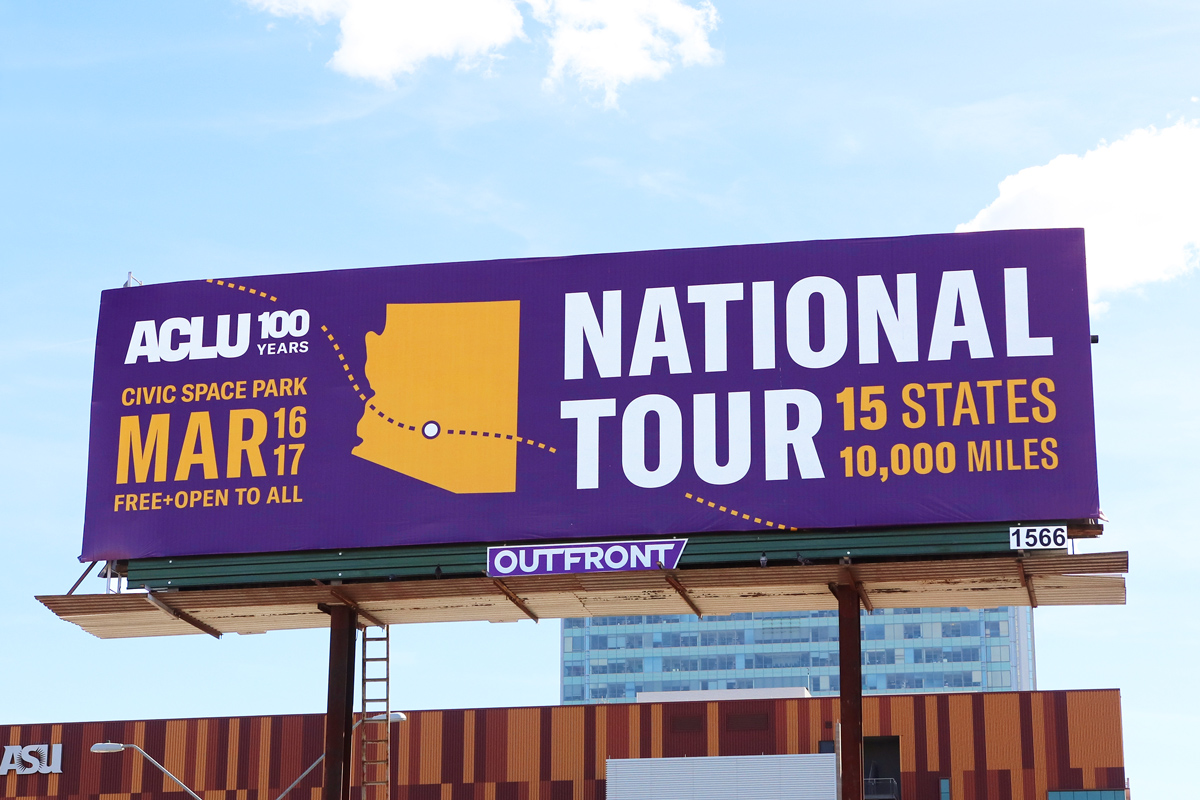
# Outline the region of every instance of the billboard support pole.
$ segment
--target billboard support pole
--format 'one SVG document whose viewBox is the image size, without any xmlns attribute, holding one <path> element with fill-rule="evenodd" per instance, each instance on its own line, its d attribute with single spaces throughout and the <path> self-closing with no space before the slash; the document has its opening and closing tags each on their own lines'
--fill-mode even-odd
<svg viewBox="0 0 1200 800">
<path fill-rule="evenodd" d="M 353 608 L 343 605 L 331 605 L 324 608 L 330 616 L 330 638 L 327 713 L 325 723 L 325 775 L 323 800 L 350 800 L 351 760 L 352 756 L 354 671 L 357 637 L 357 614 Z"/>
<path fill-rule="evenodd" d="M 838 599 L 839 619 L 840 727 L 841 732 L 842 800 L 863 800 L 864 786 L 863 775 L 862 726 L 862 687 L 860 597 L 859 589 L 852 583 L 840 583 L 830 587 Z"/>
</svg>

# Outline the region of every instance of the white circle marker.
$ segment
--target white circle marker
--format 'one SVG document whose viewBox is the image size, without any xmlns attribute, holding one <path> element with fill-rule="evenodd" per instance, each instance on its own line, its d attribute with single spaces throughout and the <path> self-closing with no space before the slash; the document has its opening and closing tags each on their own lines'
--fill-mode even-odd
<svg viewBox="0 0 1200 800">
<path fill-rule="evenodd" d="M 422 427 L 422 434 L 428 439 L 435 439 L 440 433 L 440 427 L 436 421 L 427 421 Z"/>
</svg>

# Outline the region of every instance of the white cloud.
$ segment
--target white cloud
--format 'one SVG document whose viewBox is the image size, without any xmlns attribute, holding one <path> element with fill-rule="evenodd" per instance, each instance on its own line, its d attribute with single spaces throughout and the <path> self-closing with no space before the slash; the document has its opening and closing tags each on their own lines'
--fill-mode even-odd
<svg viewBox="0 0 1200 800">
<path fill-rule="evenodd" d="M 619 88 L 640 79 L 659 79 L 669 72 L 675 63 L 685 66 L 717 63 L 721 54 L 709 44 L 708 35 L 720 21 L 715 7 L 706 0 L 696 7 L 677 0 L 528 0 L 536 19 L 549 27 L 552 59 L 547 79 L 547 86 L 557 86 L 566 74 L 574 75 L 584 86 L 605 91 L 605 107 L 615 107 Z"/>
<path fill-rule="evenodd" d="M 351 0 L 246 0 L 250 5 L 267 11 L 277 16 L 308 16 L 320 23 L 324 23 L 335 17 L 339 17 L 345 14 Z"/>
<path fill-rule="evenodd" d="M 619 88 L 638 80 L 662 78 L 676 65 L 686 66 L 718 63 L 721 54 L 710 45 L 707 35 L 718 25 L 717 11 L 709 0 L 692 5 L 684 0 L 521 0 L 530 10 L 534 20 L 547 28 L 551 57 L 545 85 L 557 88 L 568 74 L 590 89 L 603 90 L 605 107 L 615 107 Z M 277 16 L 307 17 L 321 25 L 337 19 L 341 30 L 340 46 L 328 64 L 347 75 L 391 85 L 397 76 L 413 72 L 430 58 L 457 59 L 467 66 L 494 55 L 515 39 L 526 39 L 517 0 L 269 0 L 246 0 L 249 4 Z"/>
<path fill-rule="evenodd" d="M 336 17 L 340 21 L 341 35 L 340 46 L 328 64 L 346 75 L 390 85 L 398 75 L 414 72 L 421 63 L 430 58 L 458 59 L 467 64 L 480 60 L 522 35 L 523 19 L 513 0 L 439 0 L 432 2 L 417 0 L 248 0 L 251 4 L 280 16 L 307 16 L 322 24 Z"/>
<path fill-rule="evenodd" d="M 1085 227 L 1090 293 L 1093 299 L 1147 283 L 1169 280 L 1196 267 L 1200 227 L 1200 123 L 1183 121 L 1164 129 L 1138 129 L 1114 143 L 1104 143 L 1082 155 L 1060 155 L 1045 165 L 1027 168 L 1002 180 L 997 198 L 971 221 L 957 226 L 958 232 L 1015 228 Z"/>
</svg>

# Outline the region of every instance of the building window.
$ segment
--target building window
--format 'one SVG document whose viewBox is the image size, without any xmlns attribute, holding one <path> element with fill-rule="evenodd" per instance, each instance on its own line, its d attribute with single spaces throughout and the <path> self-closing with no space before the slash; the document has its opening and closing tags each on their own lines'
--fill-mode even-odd
<svg viewBox="0 0 1200 800">
<path fill-rule="evenodd" d="M 986 636 L 991 637 L 998 637 L 1005 636 L 1009 636 L 1008 623 L 1005 619 L 1001 621 L 989 621 L 985 623 Z"/>
<path fill-rule="evenodd" d="M 981 627 L 979 622 L 945 622 L 941 624 L 941 634 L 943 638 L 974 637 L 980 636 Z M 1007 623 L 1003 623 L 1006 631 L 1007 629 Z"/>
<path fill-rule="evenodd" d="M 745 669 L 791 669 L 811 667 L 823 667 L 838 666 L 838 653 L 834 651 L 818 651 L 811 653 L 800 652 L 761 654 L 750 654 L 745 656 Z"/>
<path fill-rule="evenodd" d="M 1047 795 L 1048 800 L 1125 800 L 1126 795 L 1124 789 L 1108 789 L 1106 790 L 1085 790 L 1063 791 L 1049 791 Z"/>
<path fill-rule="evenodd" d="M 701 633 L 700 643 L 703 646 L 740 645 L 745 643 L 744 631 L 740 630 L 719 630 L 721 631 L 705 632 Z"/>
<path fill-rule="evenodd" d="M 949 663 L 976 662 L 980 661 L 980 647 L 953 647 L 913 648 L 912 653 L 912 663 Z"/>
<path fill-rule="evenodd" d="M 993 671 L 988 673 L 988 684 L 989 688 L 1008 688 L 1011 684 L 1011 679 L 1009 671 Z"/>
<path fill-rule="evenodd" d="M 940 800 L 951 800 L 950 783 L 950 779 L 946 778 L 940 778 Z"/>
<path fill-rule="evenodd" d="M 874 665 L 891 664 L 895 663 L 895 650 L 864 650 L 862 653 L 862 663 L 865 665 Z"/>
<path fill-rule="evenodd" d="M 665 632 L 653 634 L 653 647 L 657 648 L 694 647 L 698 645 L 699 637 L 699 633 L 680 633 Z"/>
<path fill-rule="evenodd" d="M 756 632 L 756 642 L 762 644 L 774 644 L 820 642 L 836 642 L 838 638 L 838 626 L 812 626 L 810 627 L 768 627 Z"/>
</svg>

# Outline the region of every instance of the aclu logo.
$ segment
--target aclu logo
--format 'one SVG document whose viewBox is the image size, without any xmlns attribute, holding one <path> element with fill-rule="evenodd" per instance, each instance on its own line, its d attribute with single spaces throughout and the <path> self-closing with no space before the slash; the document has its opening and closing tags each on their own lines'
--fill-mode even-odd
<svg viewBox="0 0 1200 800">
<path fill-rule="evenodd" d="M 142 320 L 135 323 L 124 364 L 136 364 L 139 358 L 145 358 L 149 363 L 172 362 L 190 359 L 238 358 L 249 350 L 251 327 L 251 313 L 237 314 L 236 334 L 231 332 L 231 315 L 218 315 L 216 322 L 214 343 L 210 345 L 204 345 L 205 318 L 201 316 L 188 318 L 178 317 L 167 319 L 159 327 L 154 320 Z"/>
<path fill-rule="evenodd" d="M 214 334 L 206 337 L 204 316 L 174 317 L 159 324 L 154 320 L 141 320 L 134 324 L 124 363 L 135 364 L 143 358 L 149 363 L 241 357 L 249 350 L 252 331 L 252 315 L 248 313 L 236 314 L 236 326 L 231 314 L 217 315 L 214 327 L 207 328 Z M 264 312 L 258 316 L 260 339 L 301 338 L 309 334 L 310 316 L 308 310 L 298 309 L 293 311 Z M 277 344 L 259 345 L 260 354 L 308 352 L 307 341 Z M 212 344 L 205 344 L 206 339 L 212 339 Z"/>
<path fill-rule="evenodd" d="M 6 775 L 12 770 L 18 775 L 43 774 L 61 774 L 62 744 L 36 744 L 27 746 L 13 745 L 5 745 L 3 758 L 0 762 L 0 776 Z"/>
</svg>

